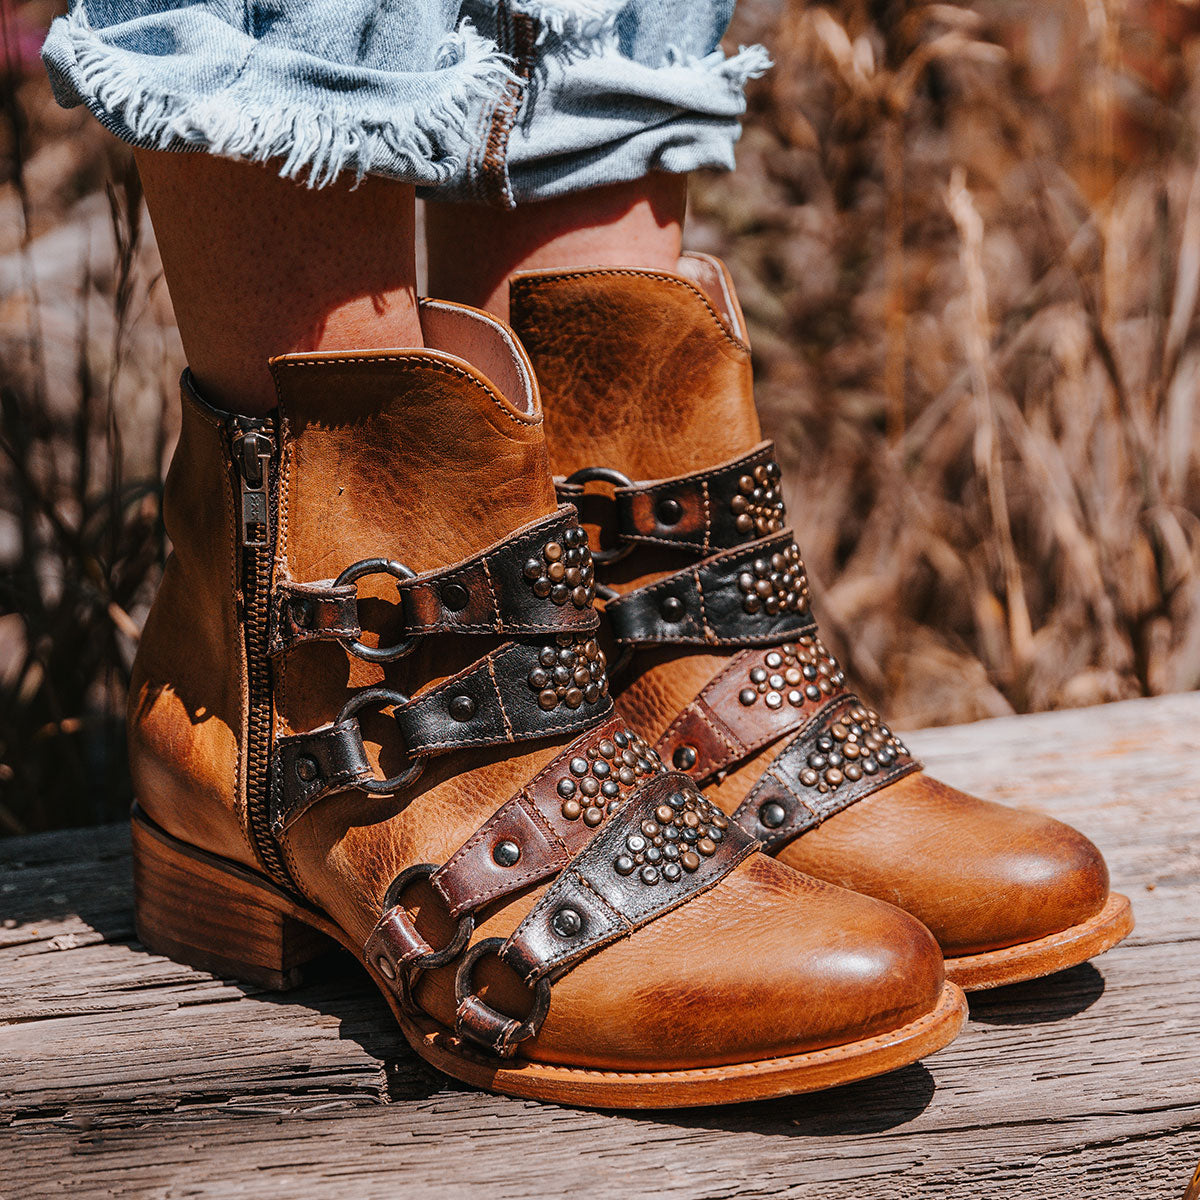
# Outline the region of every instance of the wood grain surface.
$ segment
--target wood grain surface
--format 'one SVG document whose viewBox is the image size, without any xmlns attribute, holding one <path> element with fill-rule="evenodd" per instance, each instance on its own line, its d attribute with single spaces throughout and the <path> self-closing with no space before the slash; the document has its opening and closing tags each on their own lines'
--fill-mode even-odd
<svg viewBox="0 0 1200 1200">
<path fill-rule="evenodd" d="M 1138 927 L 1130 940 L 1100 960 L 1039 982 L 972 996 L 972 1019 L 960 1040 L 926 1061 L 882 1078 L 795 1100 L 709 1110 L 628 1115 L 576 1111 L 478 1093 L 434 1075 L 408 1051 L 381 1001 L 349 957 L 327 960 L 301 989 L 280 996 L 222 981 L 145 953 L 133 934 L 127 831 L 117 827 L 0 841 L 0 1198 L 40 1196 L 369 1198 L 482 1197 L 800 1197 L 822 1199 L 1180 1200 L 1200 1158 L 1200 695 L 1186 695 L 920 732 L 908 740 L 945 780 L 1006 802 L 1047 810 L 1085 830 L 1105 850 L 1115 886 L 1133 898 Z"/>
</svg>

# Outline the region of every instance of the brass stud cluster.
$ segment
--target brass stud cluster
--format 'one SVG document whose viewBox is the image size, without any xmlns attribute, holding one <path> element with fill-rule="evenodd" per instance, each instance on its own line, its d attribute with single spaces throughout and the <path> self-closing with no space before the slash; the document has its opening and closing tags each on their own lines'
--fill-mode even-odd
<svg viewBox="0 0 1200 1200">
<path fill-rule="evenodd" d="M 761 536 L 782 531 L 785 518 L 785 507 L 780 486 L 781 472 L 778 462 L 772 461 L 755 466 L 753 473 L 741 476 L 738 482 L 738 491 L 729 504 L 739 532 Z"/>
<path fill-rule="evenodd" d="M 823 793 L 835 790 L 845 782 L 860 780 L 864 775 L 873 776 L 881 769 L 891 766 L 899 757 L 908 755 L 907 748 L 880 719 L 879 714 L 861 705 L 855 705 L 847 714 L 831 725 L 826 733 L 817 738 L 814 749 L 808 756 L 806 765 L 799 776 L 801 784 Z"/>
<path fill-rule="evenodd" d="M 583 704 L 595 704 L 608 694 L 607 661 L 595 638 L 588 635 L 561 634 L 556 637 L 556 646 L 544 646 L 539 654 L 538 663 L 528 674 L 528 684 L 538 695 L 538 703 L 543 710 L 551 711 L 564 703 L 568 709 L 577 709 Z"/>
<path fill-rule="evenodd" d="M 595 827 L 624 803 L 631 791 L 648 777 L 662 772 L 664 768 L 659 755 L 645 740 L 630 731 L 621 730 L 595 742 L 585 752 L 570 759 L 566 774 L 559 780 L 556 791 L 562 800 L 561 810 L 563 818 L 573 821 L 582 819 L 587 826 Z"/>
<path fill-rule="evenodd" d="M 642 821 L 639 829 L 627 836 L 624 847 L 612 863 L 617 875 L 630 876 L 637 872 L 639 882 L 644 886 L 655 886 L 662 880 L 673 884 L 685 874 L 697 871 L 704 858 L 715 854 L 728 829 L 729 820 L 719 809 L 701 796 L 699 792 L 690 789 L 677 791 L 655 809 L 653 817 Z"/>
<path fill-rule="evenodd" d="M 845 683 L 845 676 L 837 660 L 826 648 L 818 636 L 811 635 L 768 652 L 759 664 L 751 668 L 748 677 L 749 685 L 739 692 L 739 702 L 746 707 L 754 705 L 761 697 L 769 709 L 780 709 L 785 701 L 793 707 L 801 707 L 806 701 L 817 702 L 831 695 Z"/>
<path fill-rule="evenodd" d="M 769 558 L 754 559 L 749 570 L 742 571 L 738 576 L 738 586 L 743 595 L 742 606 L 745 613 L 754 614 L 764 610 L 770 616 L 785 611 L 803 612 L 808 606 L 810 597 L 807 577 L 797 544 L 793 541 L 786 549 L 775 553 Z"/>
<path fill-rule="evenodd" d="M 589 607 L 595 599 L 594 566 L 586 533 L 581 527 L 573 526 L 565 530 L 561 541 L 550 541 L 543 548 L 541 557 L 531 557 L 524 564 L 523 573 L 538 598 L 547 598 L 560 607 L 571 601 L 579 610 Z"/>
</svg>

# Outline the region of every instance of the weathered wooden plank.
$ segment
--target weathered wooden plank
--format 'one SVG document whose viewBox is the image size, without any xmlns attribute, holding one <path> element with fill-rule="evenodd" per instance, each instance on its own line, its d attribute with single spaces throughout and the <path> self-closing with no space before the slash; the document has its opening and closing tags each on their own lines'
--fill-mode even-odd
<svg viewBox="0 0 1200 1200">
<path fill-rule="evenodd" d="M 1086 830 L 1107 852 L 1115 884 L 1133 895 L 1139 926 L 1129 943 L 1096 963 L 1047 980 L 973 998 L 974 1018 L 963 1037 L 925 1064 L 817 1096 L 734 1108 L 633 1116 L 589 1113 L 483 1095 L 437 1077 L 415 1060 L 349 957 L 335 959 L 296 993 L 275 997 L 187 970 L 145 953 L 134 940 L 128 896 L 127 836 L 120 828 L 0 842 L 0 1137 L 0 1196 L 58 1194 L 66 1184 L 85 1196 L 243 1196 L 456 1196 L 483 1191 L 499 1200 L 538 1195 L 864 1198 L 868 1200 L 963 1196 L 1131 1198 L 1180 1197 L 1200 1154 L 1200 752 L 1200 696 L 1184 696 L 918 733 L 909 740 L 943 778 L 1008 801 L 1049 810 Z"/>
</svg>

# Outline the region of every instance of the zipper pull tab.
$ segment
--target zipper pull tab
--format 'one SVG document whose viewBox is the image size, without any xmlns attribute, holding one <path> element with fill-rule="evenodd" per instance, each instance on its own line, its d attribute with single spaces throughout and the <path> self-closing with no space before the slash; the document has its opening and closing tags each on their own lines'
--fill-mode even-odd
<svg viewBox="0 0 1200 1200">
<path fill-rule="evenodd" d="M 243 419 L 237 422 L 232 432 L 231 445 L 240 483 L 242 539 L 243 547 L 267 548 L 270 542 L 269 493 L 269 465 L 274 452 L 274 440 L 264 428 Z"/>
</svg>

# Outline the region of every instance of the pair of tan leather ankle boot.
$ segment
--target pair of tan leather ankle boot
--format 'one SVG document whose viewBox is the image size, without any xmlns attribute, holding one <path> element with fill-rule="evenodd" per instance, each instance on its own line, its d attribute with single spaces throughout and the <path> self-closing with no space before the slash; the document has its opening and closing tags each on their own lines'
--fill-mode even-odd
<svg viewBox="0 0 1200 1200">
<path fill-rule="evenodd" d="M 1042 975 L 1106 950 L 1132 927 L 1127 900 L 1110 894 L 1102 857 L 1079 833 L 1048 819 L 974 800 L 928 778 L 882 719 L 852 694 L 816 631 L 803 564 L 785 519 L 779 469 L 757 426 L 744 324 L 725 270 L 713 258 L 686 256 L 678 274 L 604 269 L 525 274 L 512 280 L 513 327 L 457 304 L 422 302 L 424 349 L 286 356 L 273 362 L 280 404 L 271 419 L 252 420 L 212 408 L 184 375 L 182 432 L 163 502 L 174 551 L 142 639 L 130 707 L 138 929 L 145 945 L 198 966 L 280 988 L 334 940 L 364 963 L 418 1054 L 451 1076 L 512 1094 L 612 1108 L 707 1104 L 814 1090 L 907 1064 L 950 1041 L 966 1017 L 962 990 Z"/>
</svg>

